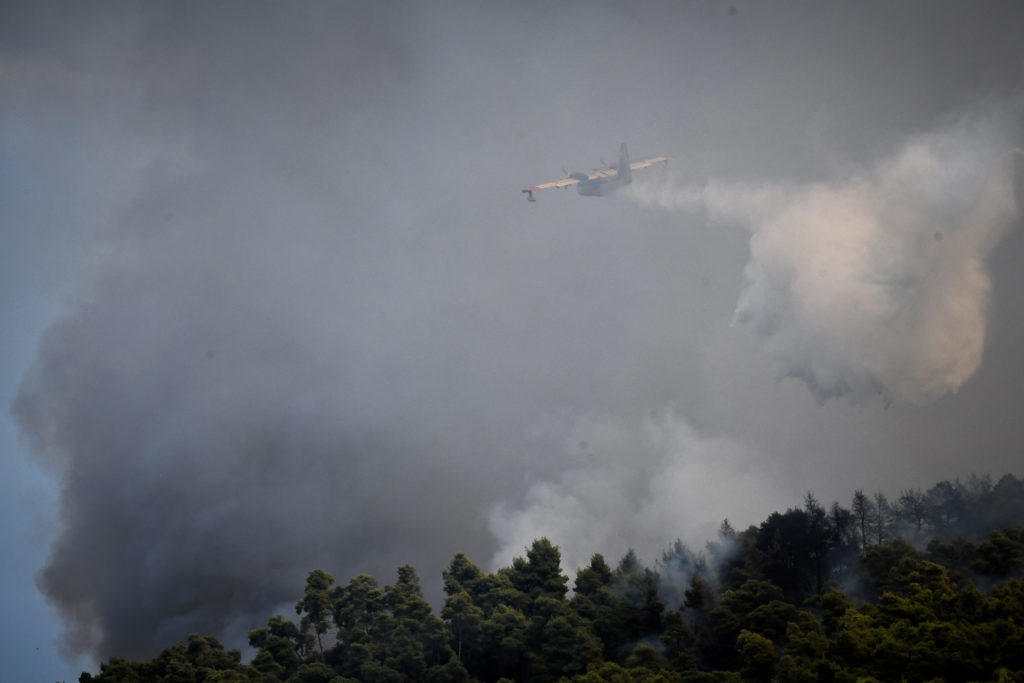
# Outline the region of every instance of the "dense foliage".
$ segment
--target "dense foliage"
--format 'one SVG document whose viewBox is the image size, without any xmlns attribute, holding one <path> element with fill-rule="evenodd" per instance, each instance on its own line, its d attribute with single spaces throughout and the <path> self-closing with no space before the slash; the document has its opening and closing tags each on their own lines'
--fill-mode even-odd
<svg viewBox="0 0 1024 683">
<path fill-rule="evenodd" d="M 248 635 L 256 655 L 245 665 L 238 650 L 227 651 L 214 637 L 190 636 L 145 664 L 111 659 L 96 677 L 84 672 L 80 681 L 498 681 L 872 681 L 1024 681 L 1024 482 L 1008 474 L 993 485 L 988 479 L 941 483 L 926 492 L 906 491 L 892 504 L 881 494 L 855 493 L 850 510 L 834 504 L 826 511 L 809 493 L 802 507 L 772 514 L 758 526 L 737 533 L 727 522 L 705 553 L 693 554 L 679 541 L 652 567 L 644 567 L 631 551 L 613 569 L 599 553 L 577 572 L 571 597 L 557 547 L 542 537 L 509 567 L 487 574 L 460 552 L 443 572 L 445 602 L 439 617 L 425 600 L 413 567 L 399 567 L 395 584 L 381 587 L 371 575 L 359 575 L 343 586 L 322 570 L 311 571 L 296 609 L 297 623 L 278 615 Z"/>
</svg>

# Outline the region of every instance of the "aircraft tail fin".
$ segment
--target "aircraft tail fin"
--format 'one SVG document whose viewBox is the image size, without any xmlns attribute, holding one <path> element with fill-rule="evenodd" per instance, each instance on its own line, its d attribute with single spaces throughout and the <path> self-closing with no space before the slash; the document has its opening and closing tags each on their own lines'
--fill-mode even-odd
<svg viewBox="0 0 1024 683">
<path fill-rule="evenodd" d="M 629 156 L 627 145 L 624 141 L 620 147 L 620 157 L 617 165 L 617 169 L 620 178 L 625 180 L 627 183 L 631 181 L 631 172 Z"/>
</svg>

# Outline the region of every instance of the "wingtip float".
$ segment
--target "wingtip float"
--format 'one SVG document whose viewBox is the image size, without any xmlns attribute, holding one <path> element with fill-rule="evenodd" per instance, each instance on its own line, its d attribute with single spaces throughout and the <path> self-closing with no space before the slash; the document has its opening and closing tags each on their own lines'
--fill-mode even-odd
<svg viewBox="0 0 1024 683">
<path fill-rule="evenodd" d="M 525 188 L 521 191 L 527 194 L 528 201 L 535 202 L 534 191 L 554 188 L 565 189 L 572 186 L 576 186 L 578 193 L 584 196 L 605 196 L 617 189 L 632 182 L 632 172 L 659 164 L 667 165 L 668 156 L 649 157 L 633 161 L 630 160 L 626 143 L 621 143 L 619 161 L 613 165 L 608 165 L 588 173 L 575 172 L 560 180 Z"/>
</svg>

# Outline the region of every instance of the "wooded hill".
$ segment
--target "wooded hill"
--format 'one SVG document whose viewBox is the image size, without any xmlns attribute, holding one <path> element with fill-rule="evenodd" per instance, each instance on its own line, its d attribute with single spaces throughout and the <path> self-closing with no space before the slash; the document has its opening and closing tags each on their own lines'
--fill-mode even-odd
<svg viewBox="0 0 1024 683">
<path fill-rule="evenodd" d="M 557 547 L 542 537 L 509 566 L 487 574 L 460 552 L 442 573 L 446 600 L 439 616 L 424 599 L 415 569 L 400 566 L 395 583 L 382 587 L 374 577 L 361 574 L 342 586 L 321 569 L 310 572 L 293 621 L 277 615 L 248 635 L 256 655 L 245 665 L 238 650 L 226 650 L 215 637 L 192 635 L 147 663 L 110 659 L 96 676 L 83 672 L 80 681 L 494 681 L 504 679 L 524 681 L 1024 681 L 1024 481 L 1008 474 L 994 484 L 986 478 L 940 483 L 927 491 L 905 491 L 894 501 L 856 491 L 849 510 L 835 503 L 826 510 L 809 493 L 801 506 L 771 515 L 760 524 L 738 532 L 725 521 L 717 539 L 695 554 L 678 541 L 652 566 L 643 566 L 631 551 L 613 569 L 599 553 L 577 572 L 570 592 Z"/>
</svg>

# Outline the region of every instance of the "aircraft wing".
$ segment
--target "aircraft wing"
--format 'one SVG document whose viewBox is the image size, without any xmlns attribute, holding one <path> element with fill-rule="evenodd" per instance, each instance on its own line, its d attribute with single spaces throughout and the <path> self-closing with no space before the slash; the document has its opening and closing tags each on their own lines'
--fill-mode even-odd
<svg viewBox="0 0 1024 683">
<path fill-rule="evenodd" d="M 580 182 L 580 180 L 575 178 L 565 178 L 560 180 L 537 185 L 529 188 L 525 188 L 523 192 L 535 191 L 539 190 L 555 188 L 563 189 L 576 184 Z"/>
<path fill-rule="evenodd" d="M 659 163 L 663 163 L 668 161 L 668 156 L 659 156 L 657 157 L 652 157 L 643 159 L 630 163 L 630 169 L 633 171 L 649 167 Z"/>
<path fill-rule="evenodd" d="M 523 189 L 522 192 L 527 193 L 529 202 L 535 201 L 533 194 L 534 191 L 555 188 L 564 189 L 579 183 L 581 179 L 575 178 L 565 178 L 563 179 L 542 184 Z"/>
</svg>

